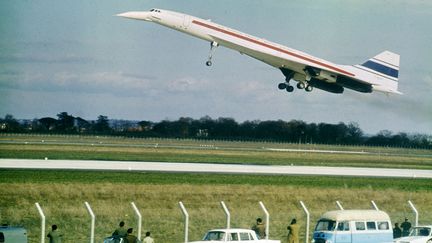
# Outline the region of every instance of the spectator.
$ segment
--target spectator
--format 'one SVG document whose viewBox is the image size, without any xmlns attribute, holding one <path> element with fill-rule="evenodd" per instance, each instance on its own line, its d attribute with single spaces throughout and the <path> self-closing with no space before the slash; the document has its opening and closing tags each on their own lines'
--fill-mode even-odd
<svg viewBox="0 0 432 243">
<path fill-rule="evenodd" d="M 402 230 L 402 236 L 408 236 L 411 228 L 411 224 L 408 220 L 408 218 L 405 218 L 405 221 L 401 224 Z"/>
<path fill-rule="evenodd" d="M 143 238 L 143 243 L 154 243 L 154 239 L 150 236 L 151 233 L 150 232 L 146 232 L 146 235 L 144 239 Z"/>
<path fill-rule="evenodd" d="M 257 218 L 256 223 L 252 228 L 256 233 L 256 234 L 259 238 L 260 239 L 264 239 L 266 235 L 265 231 L 265 227 L 266 228 L 264 223 L 263 223 L 261 218 Z"/>
<path fill-rule="evenodd" d="M 395 223 L 395 227 L 393 229 L 393 237 L 394 239 L 399 238 L 402 236 L 402 231 L 400 227 L 399 229 L 399 224 L 397 223 Z"/>
<path fill-rule="evenodd" d="M 57 230 L 58 228 L 56 224 L 52 225 L 52 230 L 48 233 L 47 237 L 49 238 L 49 243 L 61 243 L 63 235 Z"/>
<path fill-rule="evenodd" d="M 288 243 L 299 243 L 299 225 L 298 227 L 295 217 L 293 220 L 292 218 L 291 224 L 287 227 L 288 233 Z"/>
<path fill-rule="evenodd" d="M 127 231 L 124 226 L 125 226 L 124 220 L 119 223 L 119 227 L 113 232 L 112 236 L 118 236 L 119 238 L 124 237 L 128 236 L 127 235 Z"/>
<path fill-rule="evenodd" d="M 132 235 L 133 229 L 134 228 L 129 228 L 127 231 L 127 235 L 125 239 L 125 243 L 138 243 L 138 240 L 136 236 Z"/>
</svg>

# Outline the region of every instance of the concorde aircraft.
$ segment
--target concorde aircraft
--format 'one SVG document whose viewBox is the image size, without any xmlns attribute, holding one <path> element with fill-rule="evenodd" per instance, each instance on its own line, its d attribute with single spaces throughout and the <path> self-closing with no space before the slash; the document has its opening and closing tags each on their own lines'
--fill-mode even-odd
<svg viewBox="0 0 432 243">
<path fill-rule="evenodd" d="M 210 52 L 206 65 L 211 67 L 213 53 L 216 47 L 224 46 L 261 61 L 281 70 L 285 78 L 285 82 L 279 84 L 277 88 L 291 92 L 295 89 L 290 83 L 291 79 L 297 81 L 297 88 L 305 90 L 309 92 L 316 88 L 334 93 L 343 93 L 345 88 L 365 93 L 370 93 L 374 91 L 401 94 L 398 90 L 398 80 L 400 56 L 389 51 L 385 51 L 359 65 L 340 65 L 318 58 L 297 50 L 256 37 L 238 31 L 200 18 L 177 12 L 153 8 L 149 11 L 136 11 L 121 13 L 116 16 L 152 22 L 196 37 L 210 42 Z"/>
</svg>

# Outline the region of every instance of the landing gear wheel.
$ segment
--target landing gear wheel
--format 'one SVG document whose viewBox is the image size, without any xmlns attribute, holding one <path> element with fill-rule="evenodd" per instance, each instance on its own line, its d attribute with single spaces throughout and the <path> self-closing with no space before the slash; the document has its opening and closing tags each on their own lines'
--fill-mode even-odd
<svg viewBox="0 0 432 243">
<path fill-rule="evenodd" d="M 305 88 L 305 84 L 302 82 L 298 82 L 297 84 L 297 88 L 300 89 L 304 89 Z"/>
<path fill-rule="evenodd" d="M 306 86 L 305 90 L 308 92 L 311 92 L 313 90 L 313 86 L 307 85 L 309 86 Z"/>
<path fill-rule="evenodd" d="M 212 62 L 211 62 L 213 54 L 215 50 L 215 48 L 216 48 L 220 45 L 216 42 L 212 41 L 210 44 L 210 50 L 208 60 L 206 63 L 206 66 L 211 66 L 212 64 Z"/>
<path fill-rule="evenodd" d="M 294 87 L 289 85 L 289 86 L 286 87 L 286 91 L 289 92 L 293 92 L 294 88 Z"/>
<path fill-rule="evenodd" d="M 285 83 L 279 83 L 278 85 L 278 89 L 282 90 L 286 89 L 288 85 Z"/>
</svg>

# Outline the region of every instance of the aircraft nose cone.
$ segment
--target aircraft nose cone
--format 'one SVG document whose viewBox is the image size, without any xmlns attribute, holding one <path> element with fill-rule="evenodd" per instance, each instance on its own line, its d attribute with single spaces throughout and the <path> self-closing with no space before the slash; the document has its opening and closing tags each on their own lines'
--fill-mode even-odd
<svg viewBox="0 0 432 243">
<path fill-rule="evenodd" d="M 123 13 L 117 14 L 114 16 L 129 18 L 129 14 L 128 13 L 130 12 L 125 12 Z"/>
<path fill-rule="evenodd" d="M 148 21 L 150 21 L 149 16 L 150 18 L 150 13 L 148 12 L 126 12 L 118 14 L 115 16 L 121 17 L 133 19 L 143 20 Z"/>
</svg>

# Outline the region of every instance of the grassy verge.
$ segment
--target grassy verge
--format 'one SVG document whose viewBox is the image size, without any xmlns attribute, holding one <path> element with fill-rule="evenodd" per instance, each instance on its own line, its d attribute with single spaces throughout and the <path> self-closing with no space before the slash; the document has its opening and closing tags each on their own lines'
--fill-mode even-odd
<svg viewBox="0 0 432 243">
<path fill-rule="evenodd" d="M 207 229 L 217 227 L 224 227 L 225 217 L 219 203 L 224 200 L 232 213 L 232 227 L 251 227 L 256 217 L 263 217 L 258 202 L 263 200 L 271 215 L 271 238 L 284 239 L 287 225 L 292 217 L 296 217 L 301 222 L 303 238 L 305 218 L 298 201 L 303 200 L 312 212 L 312 223 L 324 212 L 336 209 L 335 201 L 340 200 L 345 208 L 370 208 L 370 200 L 374 200 L 380 208 L 388 212 L 394 222 L 400 222 L 406 216 L 412 219 L 412 214 L 406 203 L 409 198 L 415 203 L 421 214 L 421 223 L 430 223 L 432 219 L 431 209 L 432 191 L 429 180 L 387 179 L 365 178 L 331 177 L 266 176 L 150 173 L 122 172 L 35 171 L 21 170 L 0 170 L 0 223 L 23 224 L 29 231 L 30 242 L 36 242 L 40 236 L 39 219 L 34 203 L 39 202 L 44 209 L 47 216 L 47 225 L 57 223 L 65 233 L 65 242 L 83 242 L 88 240 L 90 219 L 84 206 L 84 201 L 89 201 L 97 217 L 96 230 L 96 241 L 100 243 L 104 236 L 109 235 L 121 219 L 125 220 L 130 227 L 136 228 L 136 220 L 129 202 L 134 201 L 140 209 L 144 218 L 142 231 L 150 230 L 159 242 L 183 242 L 183 218 L 177 204 L 181 200 L 189 210 L 190 218 L 190 240 L 198 240 Z"/>
</svg>

